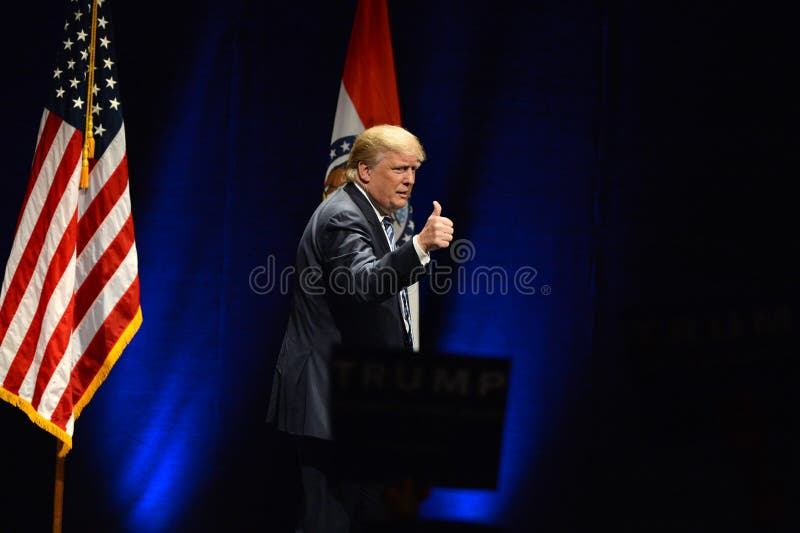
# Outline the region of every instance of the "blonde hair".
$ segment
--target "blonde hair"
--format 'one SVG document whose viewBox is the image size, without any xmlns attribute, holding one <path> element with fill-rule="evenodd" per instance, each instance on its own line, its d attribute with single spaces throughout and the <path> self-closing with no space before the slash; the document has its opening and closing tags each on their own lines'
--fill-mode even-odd
<svg viewBox="0 0 800 533">
<path fill-rule="evenodd" d="M 358 165 L 361 161 L 371 167 L 378 163 L 386 152 L 392 151 L 402 154 L 414 154 L 420 164 L 425 160 L 426 155 L 419 139 L 403 127 L 385 124 L 381 124 L 367 129 L 357 136 L 346 164 L 344 172 L 345 181 L 355 181 L 358 175 Z"/>
</svg>

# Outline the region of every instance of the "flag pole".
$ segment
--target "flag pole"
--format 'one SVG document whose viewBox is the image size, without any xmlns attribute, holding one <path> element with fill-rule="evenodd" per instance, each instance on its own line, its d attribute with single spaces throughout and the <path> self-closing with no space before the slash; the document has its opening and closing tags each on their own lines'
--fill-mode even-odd
<svg viewBox="0 0 800 533">
<path fill-rule="evenodd" d="M 60 440 L 56 439 L 56 460 L 54 492 L 53 525 L 53 533 L 61 533 L 62 529 L 63 513 L 64 474 L 65 466 L 65 457 L 60 454 L 63 444 Z"/>
</svg>

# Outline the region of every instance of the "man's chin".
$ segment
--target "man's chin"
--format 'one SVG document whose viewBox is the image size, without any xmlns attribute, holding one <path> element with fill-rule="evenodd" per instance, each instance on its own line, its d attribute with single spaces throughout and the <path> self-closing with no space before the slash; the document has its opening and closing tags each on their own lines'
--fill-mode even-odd
<svg viewBox="0 0 800 533">
<path fill-rule="evenodd" d="M 393 204 L 394 211 L 396 211 L 405 207 L 408 203 L 408 199 L 406 198 L 400 198 Z"/>
</svg>

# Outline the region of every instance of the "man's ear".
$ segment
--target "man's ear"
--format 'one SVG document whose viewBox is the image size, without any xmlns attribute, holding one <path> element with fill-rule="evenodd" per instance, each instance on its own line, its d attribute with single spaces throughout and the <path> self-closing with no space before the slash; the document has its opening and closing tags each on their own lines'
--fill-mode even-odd
<svg viewBox="0 0 800 533">
<path fill-rule="evenodd" d="M 370 170 L 368 165 L 364 162 L 358 162 L 358 173 L 360 180 L 364 183 L 368 183 L 370 180 Z"/>
</svg>

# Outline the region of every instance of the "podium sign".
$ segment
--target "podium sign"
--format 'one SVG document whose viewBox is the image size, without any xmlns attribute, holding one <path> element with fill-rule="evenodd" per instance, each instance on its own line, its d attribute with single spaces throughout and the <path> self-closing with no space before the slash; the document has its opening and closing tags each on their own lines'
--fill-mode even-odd
<svg viewBox="0 0 800 533">
<path fill-rule="evenodd" d="M 380 480 L 409 476 L 422 480 L 433 486 L 496 489 L 510 368 L 509 359 L 423 353 L 385 352 L 339 347 L 335 349 L 331 364 L 332 397 L 334 438 L 340 448 L 351 458 L 358 477 L 367 480 Z"/>
</svg>

